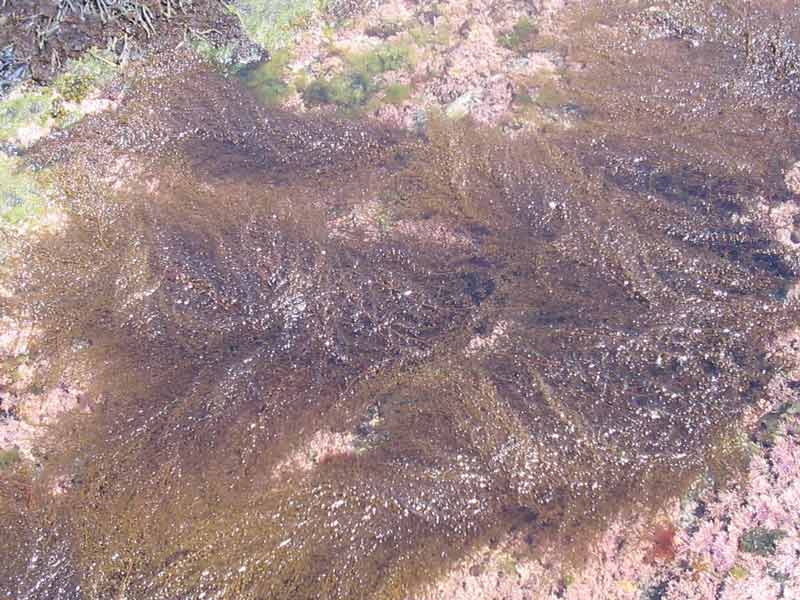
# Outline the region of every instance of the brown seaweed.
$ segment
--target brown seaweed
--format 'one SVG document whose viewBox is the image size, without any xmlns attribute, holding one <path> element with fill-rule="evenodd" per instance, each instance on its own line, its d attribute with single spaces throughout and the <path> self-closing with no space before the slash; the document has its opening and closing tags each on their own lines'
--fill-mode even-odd
<svg viewBox="0 0 800 600">
<path fill-rule="evenodd" d="M 784 88 L 765 98 L 762 78 L 738 67 L 729 49 L 656 39 L 651 54 L 617 55 L 613 67 L 602 60 L 563 85 L 588 116 L 572 130 L 510 139 L 470 124 L 431 120 L 422 136 L 323 117 L 301 117 L 262 107 L 243 89 L 182 55 L 162 58 L 144 71 L 116 114 L 94 117 L 28 156 L 61 174 L 67 225 L 29 248 L 19 263 L 15 311 L 33 315 L 41 334 L 33 351 L 48 359 L 54 373 L 77 361 L 93 373 L 86 386 L 95 410 L 64 425 L 69 441 L 45 460 L 45 474 L 69 477 L 71 489 L 55 498 L 41 488 L 23 510 L 4 498 L 1 530 L 19 543 L 2 550 L 0 574 L 22 598 L 402 598 L 477 545 L 514 528 L 527 528 L 537 540 L 561 534 L 569 538 L 638 503 L 651 505 L 682 491 L 698 474 L 731 470 L 744 455 L 736 442 L 739 419 L 763 397 L 766 383 L 779 367 L 766 350 L 794 316 L 784 296 L 798 274 L 795 253 L 774 241 L 764 224 L 748 218 L 759 201 L 773 207 L 787 201 L 779 173 L 797 146 L 797 124 L 765 117 L 762 107 L 797 106 Z M 352 434 L 358 450 L 322 461 L 312 469 L 282 469 L 287 457 L 320 430 Z M 378 237 L 341 229 L 342 219 L 367 200 L 416 230 L 387 227 Z M 739 92 L 700 99 L 682 81 L 702 77 L 707 87 L 736 76 Z M 672 97 L 659 97 L 651 85 L 667 76 L 664 60 L 671 62 Z M 439 243 L 423 233 L 433 223 L 464 243 Z M 676 106 L 676 97 L 688 106 L 660 113 L 653 106 Z M 733 132 L 719 125 L 728 117 L 740 123 Z"/>
</svg>

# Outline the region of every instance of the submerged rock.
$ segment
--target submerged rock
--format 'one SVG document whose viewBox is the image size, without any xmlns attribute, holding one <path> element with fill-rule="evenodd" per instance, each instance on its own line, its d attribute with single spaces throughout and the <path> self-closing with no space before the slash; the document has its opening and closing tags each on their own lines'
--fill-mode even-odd
<svg viewBox="0 0 800 600">
<path fill-rule="evenodd" d="M 6 94 L 15 87 L 24 81 L 29 75 L 29 69 L 27 64 L 17 59 L 13 46 L 5 46 L 0 53 L 0 97 Z"/>
<path fill-rule="evenodd" d="M 761 527 L 746 530 L 740 539 L 739 546 L 742 551 L 763 556 L 771 556 L 775 554 L 777 543 L 780 539 L 786 536 L 786 532 L 779 529 L 768 529 Z"/>
</svg>

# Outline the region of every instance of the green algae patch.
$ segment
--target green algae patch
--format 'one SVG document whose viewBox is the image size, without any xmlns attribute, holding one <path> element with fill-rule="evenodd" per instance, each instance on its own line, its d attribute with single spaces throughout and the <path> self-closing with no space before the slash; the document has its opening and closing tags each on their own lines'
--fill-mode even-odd
<svg viewBox="0 0 800 600">
<path fill-rule="evenodd" d="M 108 82 L 117 71 L 118 67 L 115 63 L 116 57 L 108 51 L 93 48 L 79 58 L 68 61 L 65 71 L 53 81 L 53 87 L 63 99 L 69 102 L 80 103 L 95 89 Z"/>
<path fill-rule="evenodd" d="M 564 105 L 569 99 L 560 88 L 555 80 L 550 80 L 539 86 L 536 92 L 535 99 L 535 103 L 543 108 L 550 109 L 558 108 Z"/>
<path fill-rule="evenodd" d="M 20 452 L 16 449 L 12 449 L 10 450 L 0 450 L 0 470 L 3 470 L 12 467 L 18 463 L 21 459 Z"/>
<path fill-rule="evenodd" d="M 246 70 L 242 76 L 246 86 L 253 90 L 259 99 L 266 105 L 277 105 L 290 93 L 292 86 L 286 81 L 288 76 L 288 65 L 291 59 L 291 52 L 285 48 L 276 51 L 271 55 L 269 60 L 250 70 Z"/>
<path fill-rule="evenodd" d="M 414 52 L 410 46 L 403 44 L 382 44 L 366 52 L 345 55 L 345 67 L 343 71 L 331 77 L 317 79 L 307 84 L 301 91 L 303 99 L 307 106 L 333 105 L 345 110 L 353 111 L 362 108 L 378 92 L 384 89 L 382 75 L 387 72 L 403 70 L 412 65 L 414 60 Z M 385 88 L 387 92 L 387 101 L 399 103 L 404 99 L 403 95 L 409 91 L 406 86 L 399 84 L 391 84 Z"/>
<path fill-rule="evenodd" d="M 402 44 L 383 44 L 370 51 L 349 56 L 347 61 L 351 69 L 368 76 L 376 76 L 389 71 L 397 71 L 413 64 L 413 52 L 410 46 Z"/>
<path fill-rule="evenodd" d="M 422 48 L 446 47 L 451 44 L 453 35 L 451 26 L 446 19 L 442 19 L 442 22 L 435 25 L 420 24 L 410 28 L 408 33 L 416 45 Z"/>
<path fill-rule="evenodd" d="M 51 86 L 40 88 L 29 87 L 19 89 L 7 97 L 0 101 L 0 140 L 19 143 L 24 146 L 47 134 L 52 127 L 64 128 L 73 125 L 85 116 L 88 112 L 84 102 L 90 94 L 109 81 L 117 70 L 113 55 L 106 51 L 93 48 L 80 58 L 68 61 L 64 72 L 55 79 Z"/>
<path fill-rule="evenodd" d="M 0 226 L 9 227 L 17 227 L 35 220 L 44 215 L 46 207 L 45 197 L 41 185 L 37 180 L 35 175 L 25 171 L 18 159 L 0 153 Z"/>
<path fill-rule="evenodd" d="M 238 16 L 247 35 L 256 43 L 269 52 L 292 46 L 293 39 L 296 32 L 307 27 L 314 17 L 323 12 L 325 7 L 325 0 L 240 0 L 228 6 L 229 10 Z"/>
<path fill-rule="evenodd" d="M 230 68 L 234 66 L 236 62 L 236 54 L 238 47 L 238 42 L 232 41 L 227 41 L 219 45 L 212 42 L 208 37 L 197 32 L 190 32 L 187 37 L 189 46 L 203 58 L 209 62 L 224 69 Z"/>
<path fill-rule="evenodd" d="M 344 109 L 356 109 L 365 103 L 370 91 L 361 78 L 338 75 L 330 78 L 314 80 L 306 85 L 301 92 L 305 104 L 311 107 L 332 104 Z"/>
<path fill-rule="evenodd" d="M 533 49 L 534 40 L 538 34 L 538 28 L 532 20 L 526 16 L 517 21 L 511 30 L 503 34 L 498 37 L 498 42 L 501 46 L 520 54 L 525 54 L 529 52 Z"/>
<path fill-rule="evenodd" d="M 749 571 L 740 565 L 734 565 L 729 571 L 728 573 L 733 579 L 738 580 L 742 580 L 746 579 L 750 575 Z"/>
<path fill-rule="evenodd" d="M 407 84 L 394 83 L 387 86 L 384 91 L 384 99 L 387 103 L 397 105 L 401 104 L 410 98 L 412 94 L 412 90 L 411 86 Z"/>
<path fill-rule="evenodd" d="M 46 89 L 42 90 L 16 91 L 0 101 L 0 140 L 7 141 L 13 140 L 24 127 L 45 127 L 51 117 L 50 111 L 53 105 L 54 95 L 51 90 Z"/>
</svg>

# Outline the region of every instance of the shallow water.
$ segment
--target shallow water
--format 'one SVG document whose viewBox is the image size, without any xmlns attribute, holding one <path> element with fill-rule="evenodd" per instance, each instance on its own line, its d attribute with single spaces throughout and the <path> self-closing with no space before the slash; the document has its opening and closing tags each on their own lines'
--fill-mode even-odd
<svg viewBox="0 0 800 600">
<path fill-rule="evenodd" d="M 573 128 L 509 139 L 494 131 L 432 119 L 421 136 L 330 117 L 298 117 L 259 105 L 249 92 L 184 55 L 167 56 L 142 67 L 118 112 L 91 118 L 25 157 L 58 172 L 69 222 L 26 254 L 14 309 L 33 312 L 43 332 L 37 348 L 54 366 L 85 364 L 94 376 L 84 384 L 96 410 L 65 425 L 66 447 L 52 453 L 26 509 L 5 498 L 3 530 L 19 543 L 3 550 L 0 572 L 19 598 L 402 598 L 476 546 L 513 530 L 529 531 L 531 544 L 559 534 L 575 537 L 635 503 L 650 505 L 679 492 L 697 475 L 734 468 L 741 456 L 737 420 L 759 400 L 776 367 L 765 349 L 796 315 L 784 297 L 798 274 L 797 252 L 774 241 L 764 211 L 794 200 L 783 186 L 783 171 L 799 155 L 797 73 L 758 53 L 738 59 L 738 15 L 720 10 L 710 31 L 703 13 L 686 9 L 636 53 L 601 24 L 637 23 L 623 10 L 577 21 L 569 58 L 587 65 L 565 81 L 565 92 L 581 110 Z M 347 435 L 353 449 L 302 468 L 290 458 L 321 431 Z M 67 494 L 52 498 L 46 484 L 59 474 L 72 482 Z M 764 13 L 757 25 L 767 31 L 775 15 Z M 793 31 L 779 32 L 790 53 Z"/>
</svg>

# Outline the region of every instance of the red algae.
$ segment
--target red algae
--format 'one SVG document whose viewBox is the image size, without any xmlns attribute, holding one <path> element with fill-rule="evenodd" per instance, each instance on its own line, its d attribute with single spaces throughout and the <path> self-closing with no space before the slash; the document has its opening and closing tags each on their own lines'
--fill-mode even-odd
<svg viewBox="0 0 800 600">
<path fill-rule="evenodd" d="M 658 523 L 653 529 L 651 536 L 652 547 L 646 559 L 655 562 L 668 562 L 674 560 L 676 553 L 676 539 L 677 529 L 672 523 Z"/>
</svg>

